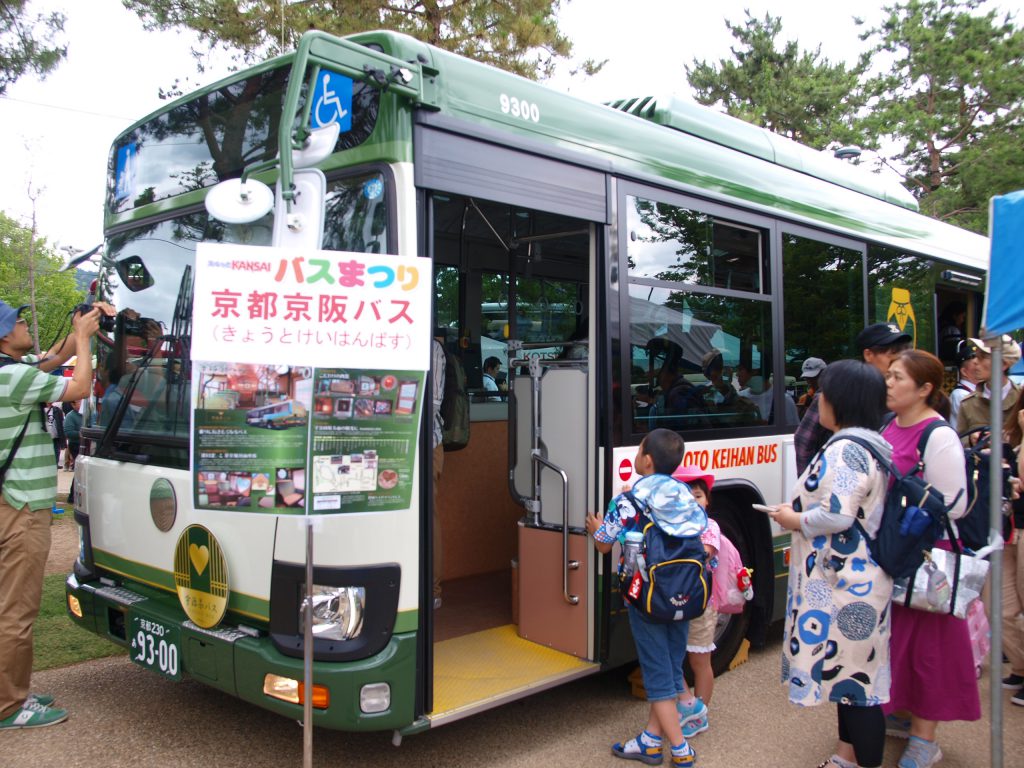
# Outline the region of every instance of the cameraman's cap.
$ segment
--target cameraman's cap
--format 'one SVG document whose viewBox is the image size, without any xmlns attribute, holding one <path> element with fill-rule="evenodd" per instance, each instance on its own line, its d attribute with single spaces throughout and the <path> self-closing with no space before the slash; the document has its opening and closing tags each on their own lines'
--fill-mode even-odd
<svg viewBox="0 0 1024 768">
<path fill-rule="evenodd" d="M 800 374 L 802 378 L 816 378 L 823 372 L 826 367 L 825 361 L 816 357 L 810 357 L 803 362 Z"/>
<path fill-rule="evenodd" d="M 1006 333 L 1001 338 L 1001 347 L 1003 364 L 1011 366 L 1014 365 L 1021 360 L 1021 346 Z M 972 338 L 968 341 L 976 347 L 978 351 L 987 355 L 991 355 L 991 347 L 984 341 L 980 339 Z"/>
<path fill-rule="evenodd" d="M 13 331 L 19 316 L 30 305 L 23 305 L 14 309 L 6 303 L 0 300 L 0 338 L 5 337 Z"/>
<path fill-rule="evenodd" d="M 856 336 L 856 343 L 859 350 L 886 347 L 912 341 L 912 334 L 902 330 L 894 323 L 876 323 L 866 327 Z"/>
</svg>

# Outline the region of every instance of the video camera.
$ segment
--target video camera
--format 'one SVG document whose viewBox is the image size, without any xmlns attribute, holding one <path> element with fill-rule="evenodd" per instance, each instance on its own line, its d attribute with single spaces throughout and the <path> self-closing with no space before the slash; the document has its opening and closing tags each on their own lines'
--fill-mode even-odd
<svg viewBox="0 0 1024 768">
<path fill-rule="evenodd" d="M 119 318 L 122 322 L 122 334 L 129 336 L 144 336 L 148 319 L 139 317 L 131 318 L 123 314 L 112 316 L 101 314 L 99 321 L 99 328 L 107 334 L 114 332 Z M 87 302 L 75 307 L 72 311 L 72 315 L 80 313 L 85 314 L 93 310 L 93 306 Z"/>
</svg>

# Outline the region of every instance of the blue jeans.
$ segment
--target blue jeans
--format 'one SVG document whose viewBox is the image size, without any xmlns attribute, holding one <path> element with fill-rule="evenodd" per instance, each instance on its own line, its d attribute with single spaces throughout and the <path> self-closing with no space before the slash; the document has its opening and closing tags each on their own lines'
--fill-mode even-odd
<svg viewBox="0 0 1024 768">
<path fill-rule="evenodd" d="M 632 605 L 627 604 L 628 617 L 637 652 L 648 700 L 653 702 L 675 698 L 686 690 L 682 667 L 687 645 L 689 622 L 682 621 L 663 624 L 650 622 Z"/>
</svg>

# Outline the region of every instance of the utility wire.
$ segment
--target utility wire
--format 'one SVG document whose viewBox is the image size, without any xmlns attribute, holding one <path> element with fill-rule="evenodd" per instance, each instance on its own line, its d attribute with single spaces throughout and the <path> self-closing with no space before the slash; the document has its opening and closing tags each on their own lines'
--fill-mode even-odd
<svg viewBox="0 0 1024 768">
<path fill-rule="evenodd" d="M 122 121 L 133 122 L 136 118 L 131 118 L 113 115 L 68 107 L 66 107 L 23 99 L 16 98 L 5 95 L 0 95 L 0 99 L 8 101 L 26 104 L 62 111 L 71 112 Z"/>
</svg>

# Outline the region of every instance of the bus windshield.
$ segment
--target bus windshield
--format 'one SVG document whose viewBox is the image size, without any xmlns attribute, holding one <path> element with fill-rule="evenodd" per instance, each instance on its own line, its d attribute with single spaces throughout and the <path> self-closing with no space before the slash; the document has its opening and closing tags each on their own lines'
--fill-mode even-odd
<svg viewBox="0 0 1024 768">
<path fill-rule="evenodd" d="M 187 447 L 189 420 L 192 273 L 196 246 L 200 241 L 270 245 L 273 226 L 273 212 L 252 224 L 226 225 L 210 218 L 204 210 L 194 210 L 178 217 L 122 231 L 109 237 L 98 281 L 97 295 L 119 309 L 111 345 L 101 347 L 97 364 L 98 398 L 89 420 L 92 427 L 116 427 L 119 440 L 135 435 L 139 441 L 161 437 Z M 383 168 L 351 172 L 328 181 L 327 214 L 321 247 L 327 250 L 381 253 L 394 252 L 390 242 L 389 200 L 392 196 L 390 176 Z M 121 416 L 114 422 L 119 403 L 128 397 Z"/>
</svg>

